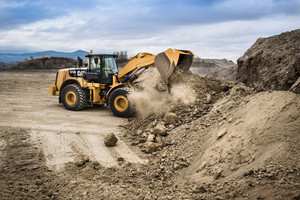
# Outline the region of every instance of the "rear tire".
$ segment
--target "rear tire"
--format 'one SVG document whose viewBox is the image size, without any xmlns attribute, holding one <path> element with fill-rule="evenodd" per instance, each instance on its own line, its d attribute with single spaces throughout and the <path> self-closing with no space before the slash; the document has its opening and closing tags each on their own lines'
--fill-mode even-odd
<svg viewBox="0 0 300 200">
<path fill-rule="evenodd" d="M 88 94 L 86 90 L 79 86 L 74 84 L 70 84 L 65 87 L 62 92 L 62 102 L 66 109 L 70 110 L 77 111 L 85 109 L 88 103 Z"/>
<path fill-rule="evenodd" d="M 118 117 L 131 117 L 133 114 L 134 113 L 132 105 L 128 98 L 128 96 L 131 92 L 131 89 L 129 88 L 119 88 L 115 90 L 114 90 L 110 96 L 109 99 L 109 106 L 114 115 Z"/>
</svg>

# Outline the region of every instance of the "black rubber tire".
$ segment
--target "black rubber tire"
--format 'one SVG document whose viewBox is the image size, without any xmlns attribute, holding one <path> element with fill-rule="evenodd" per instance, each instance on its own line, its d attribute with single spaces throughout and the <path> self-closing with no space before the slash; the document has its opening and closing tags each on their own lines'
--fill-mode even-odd
<svg viewBox="0 0 300 200">
<path fill-rule="evenodd" d="M 114 115 L 118 117 L 122 117 L 126 118 L 131 117 L 134 113 L 134 111 L 132 103 L 128 100 L 128 95 L 133 91 L 129 88 L 125 87 L 123 88 L 119 88 L 113 91 L 109 98 L 109 106 Z M 127 106 L 126 110 L 122 111 L 118 110 L 116 107 L 115 103 L 115 99 L 121 96 L 127 99 L 128 106 Z"/>
<path fill-rule="evenodd" d="M 62 102 L 66 109 L 76 111 L 82 110 L 86 108 L 88 103 L 88 95 L 87 90 L 86 90 L 79 86 L 75 84 L 70 84 L 65 87 L 62 92 Z M 66 96 L 68 93 L 69 92 L 73 93 L 76 97 L 76 99 L 74 105 L 72 105 L 68 104 L 68 102 L 66 98 Z"/>
</svg>

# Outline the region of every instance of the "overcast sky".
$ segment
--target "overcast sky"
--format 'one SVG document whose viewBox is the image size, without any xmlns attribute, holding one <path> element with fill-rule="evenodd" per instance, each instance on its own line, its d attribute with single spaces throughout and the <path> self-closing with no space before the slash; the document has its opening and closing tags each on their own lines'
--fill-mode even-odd
<svg viewBox="0 0 300 200">
<path fill-rule="evenodd" d="M 198 56 L 204 58 L 225 58 L 235 61 L 260 37 L 266 37 L 300 28 L 300 0 L 184 0 L 122 0 L 116 1 L 108 0 L 0 0 L 0 50 L 19 50 L 29 52 L 51 50 L 71 52 L 80 49 L 88 51 L 93 48 L 94 53 L 111 53 L 115 51 L 127 51 L 131 55 L 141 52 L 160 53 L 168 48 L 187 49 L 192 50 Z"/>
</svg>

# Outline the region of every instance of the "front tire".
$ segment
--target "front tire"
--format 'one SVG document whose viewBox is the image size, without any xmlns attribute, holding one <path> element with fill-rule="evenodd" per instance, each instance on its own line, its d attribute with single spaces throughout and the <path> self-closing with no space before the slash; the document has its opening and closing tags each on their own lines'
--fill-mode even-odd
<svg viewBox="0 0 300 200">
<path fill-rule="evenodd" d="M 131 89 L 129 88 L 119 88 L 115 90 L 114 90 L 110 96 L 109 99 L 109 106 L 115 116 L 120 117 L 131 117 L 133 114 L 133 108 L 130 101 L 129 102 L 128 96 L 131 92 Z"/>
<path fill-rule="evenodd" d="M 70 110 L 77 111 L 85 109 L 88 103 L 87 91 L 82 88 L 79 86 L 74 84 L 70 84 L 65 87 L 62 92 L 62 102 L 66 109 Z"/>
</svg>

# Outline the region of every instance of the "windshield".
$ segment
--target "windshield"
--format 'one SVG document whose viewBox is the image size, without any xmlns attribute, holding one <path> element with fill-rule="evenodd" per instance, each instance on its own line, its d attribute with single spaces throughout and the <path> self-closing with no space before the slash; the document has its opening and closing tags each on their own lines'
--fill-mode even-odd
<svg viewBox="0 0 300 200">
<path fill-rule="evenodd" d="M 118 70 L 115 59 L 113 56 L 108 56 L 110 57 L 105 57 L 105 68 L 104 72 L 105 71 L 109 74 L 114 74 L 118 72 Z"/>
</svg>

